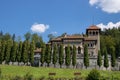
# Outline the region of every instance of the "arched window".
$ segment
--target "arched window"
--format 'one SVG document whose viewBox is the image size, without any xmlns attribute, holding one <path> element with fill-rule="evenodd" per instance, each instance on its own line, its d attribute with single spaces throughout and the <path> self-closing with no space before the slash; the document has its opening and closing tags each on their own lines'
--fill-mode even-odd
<svg viewBox="0 0 120 80">
<path fill-rule="evenodd" d="M 93 44 L 91 42 L 91 47 L 93 47 Z"/>
<path fill-rule="evenodd" d="M 96 32 L 96 35 L 98 35 L 98 32 Z"/>
<path fill-rule="evenodd" d="M 91 35 L 91 31 L 90 30 L 89 35 Z"/>
<path fill-rule="evenodd" d="M 95 32 L 93 30 L 93 35 L 95 35 Z"/>
<path fill-rule="evenodd" d="M 88 42 L 88 48 L 90 46 Z"/>
<path fill-rule="evenodd" d="M 78 54 L 81 54 L 81 49 L 82 48 L 78 47 Z"/>
</svg>

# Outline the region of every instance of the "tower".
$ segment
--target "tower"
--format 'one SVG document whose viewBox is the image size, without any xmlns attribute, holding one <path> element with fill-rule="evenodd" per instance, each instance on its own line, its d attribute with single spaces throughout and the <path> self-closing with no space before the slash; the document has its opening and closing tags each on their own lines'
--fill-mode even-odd
<svg viewBox="0 0 120 80">
<path fill-rule="evenodd" d="M 96 51 L 98 52 L 99 49 L 100 51 L 100 33 L 101 29 L 98 27 L 94 25 L 90 26 L 88 29 L 87 27 L 86 33 L 88 36 L 88 38 L 95 39 L 96 41 Z"/>
</svg>

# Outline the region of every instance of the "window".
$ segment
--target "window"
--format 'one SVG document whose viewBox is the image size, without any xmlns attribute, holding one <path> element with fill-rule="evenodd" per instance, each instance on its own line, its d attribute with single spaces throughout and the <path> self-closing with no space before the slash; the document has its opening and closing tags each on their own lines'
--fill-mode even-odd
<svg viewBox="0 0 120 80">
<path fill-rule="evenodd" d="M 93 47 L 93 44 L 91 42 L 91 47 Z"/>
<path fill-rule="evenodd" d="M 91 35 L 91 32 L 89 32 L 89 35 Z"/>
<path fill-rule="evenodd" d="M 98 35 L 98 32 L 96 32 L 96 35 Z"/>
<path fill-rule="evenodd" d="M 70 47 L 70 52 L 72 56 L 72 47 Z"/>
<path fill-rule="evenodd" d="M 89 48 L 89 44 L 88 42 L 88 46 Z"/>
<path fill-rule="evenodd" d="M 93 32 L 93 35 L 95 35 L 95 32 Z"/>
<path fill-rule="evenodd" d="M 81 54 L 81 49 L 82 48 L 78 47 L 78 54 Z"/>
</svg>

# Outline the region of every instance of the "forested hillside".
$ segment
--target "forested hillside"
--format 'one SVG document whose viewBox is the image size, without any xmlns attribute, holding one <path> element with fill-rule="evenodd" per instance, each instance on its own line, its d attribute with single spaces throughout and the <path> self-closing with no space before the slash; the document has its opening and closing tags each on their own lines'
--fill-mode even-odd
<svg viewBox="0 0 120 80">
<path fill-rule="evenodd" d="M 103 30 L 105 31 L 101 31 L 101 38 L 100 36 L 101 40 L 100 38 L 101 46 L 101 52 L 103 55 L 106 48 L 108 54 L 111 54 L 112 50 L 114 54 L 115 52 L 116 56 L 116 57 L 120 57 L 120 26 L 119 28 L 105 29 Z"/>
</svg>

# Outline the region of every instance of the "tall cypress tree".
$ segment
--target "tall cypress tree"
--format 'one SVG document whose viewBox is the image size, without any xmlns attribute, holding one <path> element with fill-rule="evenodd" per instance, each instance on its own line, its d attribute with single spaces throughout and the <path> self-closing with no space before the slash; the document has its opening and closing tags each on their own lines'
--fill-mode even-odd
<svg viewBox="0 0 120 80">
<path fill-rule="evenodd" d="M 70 52 L 71 54 L 70 50 L 70 46 L 68 45 L 66 50 L 66 54 L 65 63 L 67 67 L 69 67 L 71 62 L 71 56 Z"/>
<path fill-rule="evenodd" d="M 10 55 L 12 44 L 12 40 L 7 40 L 6 48 L 5 53 L 5 58 L 6 64 L 9 64 L 10 60 Z"/>
<path fill-rule="evenodd" d="M 115 48 L 114 47 L 110 47 L 111 60 L 111 66 L 114 67 L 115 67 L 116 62 L 115 53 Z"/>
<path fill-rule="evenodd" d="M 30 42 L 31 41 L 27 40 L 26 41 L 27 48 L 26 46 L 27 53 L 26 51 L 27 55 L 26 53 L 27 59 L 27 66 L 30 58 L 30 50 L 31 52 L 30 47 Z"/>
<path fill-rule="evenodd" d="M 73 49 L 72 58 L 72 64 L 74 68 L 76 64 L 76 47 L 77 46 L 73 45 Z"/>
<path fill-rule="evenodd" d="M 58 51 L 58 49 L 56 44 L 54 45 L 53 54 L 53 63 L 55 68 L 57 62 L 58 56 L 57 57 Z"/>
<path fill-rule="evenodd" d="M 3 54 L 1 53 L 2 49 L 2 44 L 0 40 L 0 64 L 2 64 L 3 58 Z"/>
<path fill-rule="evenodd" d="M 15 42 L 13 42 L 13 45 L 11 49 L 10 60 L 13 62 L 15 62 L 16 58 L 17 48 L 17 43 Z"/>
<path fill-rule="evenodd" d="M 21 59 L 22 57 L 22 62 L 24 62 L 24 64 L 27 63 L 28 59 L 27 46 L 27 42 L 25 40 L 23 43 L 22 50 L 22 54 Z"/>
<path fill-rule="evenodd" d="M 22 58 L 20 57 L 24 57 L 22 55 L 22 41 L 19 42 L 19 43 L 17 55 L 16 58 L 19 66 L 19 62 L 23 61 L 21 60 Z"/>
<path fill-rule="evenodd" d="M 115 48 L 117 48 L 115 50 L 116 54 L 116 56 L 115 54 L 116 58 L 120 57 L 120 42 L 119 40 L 116 44 Z"/>
<path fill-rule="evenodd" d="M 89 58 L 88 51 L 88 47 L 86 43 L 84 46 L 84 66 L 87 68 L 89 65 Z"/>
<path fill-rule="evenodd" d="M 41 65 L 42 67 L 45 61 L 46 48 L 46 46 L 47 45 L 43 44 L 42 49 L 40 61 L 41 63 Z"/>
<path fill-rule="evenodd" d="M 47 66 L 49 67 L 49 65 L 51 61 L 51 49 L 50 45 L 47 45 L 46 50 L 46 56 L 45 54 Z"/>
<path fill-rule="evenodd" d="M 35 44 L 33 40 L 30 45 L 30 53 L 29 57 L 29 61 L 32 65 L 34 62 L 34 54 Z"/>
<path fill-rule="evenodd" d="M 61 43 L 59 50 L 59 60 L 60 68 L 62 68 L 62 64 L 64 63 L 64 54 L 63 49 L 63 45 Z"/>
<path fill-rule="evenodd" d="M 1 48 L 0 59 L 0 63 L 2 63 L 5 59 L 5 55 L 4 57 L 5 53 L 6 41 L 2 40 L 1 44 Z"/>
<path fill-rule="evenodd" d="M 100 68 L 102 64 L 102 59 L 101 52 L 99 50 L 98 53 L 97 64 L 99 67 Z"/>
<path fill-rule="evenodd" d="M 104 67 L 107 69 L 109 66 L 108 57 L 107 50 L 105 48 L 104 55 Z"/>
</svg>

